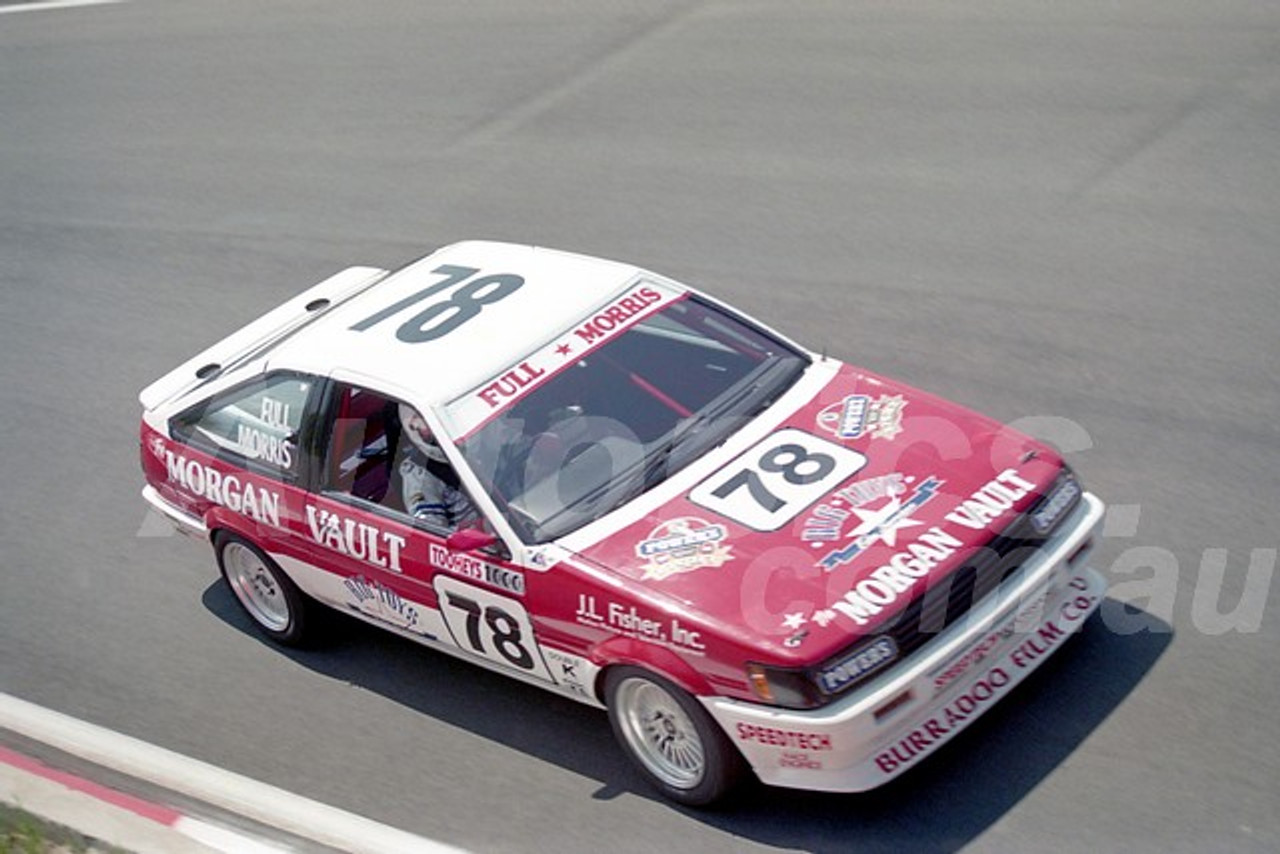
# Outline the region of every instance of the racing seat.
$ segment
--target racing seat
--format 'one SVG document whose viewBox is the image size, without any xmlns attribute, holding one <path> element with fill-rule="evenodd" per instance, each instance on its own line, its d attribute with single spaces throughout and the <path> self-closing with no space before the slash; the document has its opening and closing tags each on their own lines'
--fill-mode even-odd
<svg viewBox="0 0 1280 854">
<path fill-rule="evenodd" d="M 394 452 L 400 430 L 395 402 L 369 391 L 348 387 L 343 391 L 334 428 L 333 450 L 329 482 L 334 489 L 376 503 L 381 503 L 387 494 L 390 482 Z"/>
</svg>

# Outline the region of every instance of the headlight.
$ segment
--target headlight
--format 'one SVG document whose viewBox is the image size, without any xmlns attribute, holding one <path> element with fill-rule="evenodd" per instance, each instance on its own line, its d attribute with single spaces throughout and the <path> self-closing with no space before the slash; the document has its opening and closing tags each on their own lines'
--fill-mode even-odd
<svg viewBox="0 0 1280 854">
<path fill-rule="evenodd" d="M 858 683 L 862 682 L 898 658 L 897 645 L 891 637 L 882 635 L 843 652 L 812 670 L 802 670 L 774 667 L 753 663 L 747 665 L 748 679 L 756 695 L 766 703 L 786 708 L 805 709 L 821 706 Z"/>
<path fill-rule="evenodd" d="M 822 700 L 816 687 L 805 671 L 771 667 L 750 662 L 746 668 L 749 681 L 755 694 L 765 703 L 786 708 L 799 709 L 813 708 L 821 704 Z"/>
</svg>

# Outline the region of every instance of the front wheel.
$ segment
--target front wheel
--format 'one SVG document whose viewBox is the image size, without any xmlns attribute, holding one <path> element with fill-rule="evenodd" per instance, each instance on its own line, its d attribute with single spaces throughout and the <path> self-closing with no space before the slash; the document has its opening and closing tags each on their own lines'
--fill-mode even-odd
<svg viewBox="0 0 1280 854">
<path fill-rule="evenodd" d="M 300 646 L 308 642 L 308 614 L 310 602 L 273 560 L 254 544 L 235 534 L 220 532 L 215 536 L 214 547 L 221 572 L 240 605 L 267 637 L 283 645 Z"/>
<path fill-rule="evenodd" d="M 740 754 L 709 715 L 691 695 L 664 679 L 639 668 L 627 666 L 613 669 L 607 673 L 605 686 L 610 721 L 615 735 L 637 767 L 667 798 L 691 806 L 705 806 L 719 800 L 731 790 L 744 771 L 745 764 Z"/>
</svg>

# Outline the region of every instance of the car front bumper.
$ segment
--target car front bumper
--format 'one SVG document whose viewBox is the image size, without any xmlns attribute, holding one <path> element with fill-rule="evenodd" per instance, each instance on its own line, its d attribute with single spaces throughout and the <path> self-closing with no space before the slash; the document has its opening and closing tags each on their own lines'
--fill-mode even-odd
<svg viewBox="0 0 1280 854">
<path fill-rule="evenodd" d="M 1087 492 L 1066 521 L 1021 569 L 959 621 L 898 666 L 831 705 L 812 711 L 785 710 L 721 697 L 699 697 L 764 783 L 792 788 L 842 792 L 864 791 L 882 785 L 920 762 L 969 725 L 1031 673 L 1084 624 L 1106 596 L 1106 579 L 1085 564 L 1104 512 L 1103 502 Z"/>
</svg>

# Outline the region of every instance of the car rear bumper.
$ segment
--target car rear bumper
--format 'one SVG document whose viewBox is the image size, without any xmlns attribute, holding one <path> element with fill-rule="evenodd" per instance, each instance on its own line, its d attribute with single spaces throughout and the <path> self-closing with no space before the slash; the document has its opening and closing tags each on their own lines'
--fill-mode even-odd
<svg viewBox="0 0 1280 854">
<path fill-rule="evenodd" d="M 163 498 L 155 488 L 149 484 L 142 489 L 142 496 L 151 507 L 157 511 L 181 533 L 190 536 L 203 539 L 208 537 L 208 528 L 204 522 L 197 517 L 187 513 Z"/>
<path fill-rule="evenodd" d="M 1104 577 L 1084 564 L 1105 510 L 1101 501 L 1088 493 L 1066 521 L 1022 569 L 960 620 L 895 668 L 833 704 L 813 711 L 784 710 L 722 697 L 699 697 L 765 783 L 793 788 L 845 792 L 863 791 L 882 785 L 912 767 L 950 740 L 1030 674 L 1073 634 L 1100 605 L 1107 589 Z"/>
</svg>

